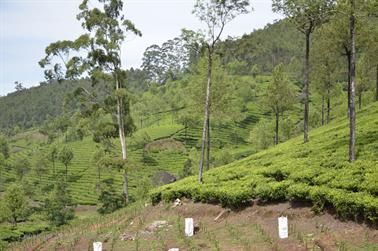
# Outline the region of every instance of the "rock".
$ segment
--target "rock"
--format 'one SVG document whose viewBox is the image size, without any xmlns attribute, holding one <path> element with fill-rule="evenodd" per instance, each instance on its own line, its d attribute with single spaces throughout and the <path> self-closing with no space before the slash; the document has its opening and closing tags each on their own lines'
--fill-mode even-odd
<svg viewBox="0 0 378 251">
<path fill-rule="evenodd" d="M 149 225 L 146 229 L 146 231 L 151 232 L 151 233 L 156 231 L 157 229 L 166 227 L 168 226 L 168 222 L 166 221 L 154 221 L 153 223 Z"/>
<path fill-rule="evenodd" d="M 181 206 L 182 204 L 181 200 L 177 198 L 174 203 L 172 207 L 174 208 L 178 206 Z"/>
<path fill-rule="evenodd" d="M 178 179 L 175 176 L 169 173 L 164 171 L 159 171 L 161 172 L 156 172 L 153 178 L 153 182 L 154 184 L 159 186 L 168 184 L 176 181 Z"/>
<path fill-rule="evenodd" d="M 135 234 L 130 234 L 126 233 L 122 235 L 121 238 L 122 241 L 134 241 L 136 236 Z"/>
<path fill-rule="evenodd" d="M 167 251 L 179 251 L 179 248 L 172 248 Z"/>
</svg>

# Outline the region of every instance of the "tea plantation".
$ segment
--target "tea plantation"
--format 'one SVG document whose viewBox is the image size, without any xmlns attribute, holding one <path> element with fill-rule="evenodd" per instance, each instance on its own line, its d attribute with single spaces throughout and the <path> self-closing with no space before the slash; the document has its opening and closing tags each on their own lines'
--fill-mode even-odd
<svg viewBox="0 0 378 251">
<path fill-rule="evenodd" d="M 353 164 L 348 163 L 348 136 L 349 130 L 347 117 L 339 118 L 327 125 L 310 132 L 310 143 L 304 144 L 302 137 L 295 138 L 277 146 L 219 168 L 215 168 L 205 173 L 201 185 L 195 176 L 153 190 L 150 194 L 153 204 L 162 201 L 171 201 L 177 198 L 185 197 L 197 201 L 212 203 L 219 203 L 226 207 L 237 208 L 250 205 L 253 200 L 258 199 L 265 202 L 272 202 L 288 200 L 293 201 L 303 201 L 312 203 L 314 211 L 320 211 L 330 209 L 334 210 L 339 217 L 345 219 L 364 220 L 376 224 L 378 224 L 378 103 L 374 103 L 357 113 L 357 154 L 358 160 Z"/>
</svg>

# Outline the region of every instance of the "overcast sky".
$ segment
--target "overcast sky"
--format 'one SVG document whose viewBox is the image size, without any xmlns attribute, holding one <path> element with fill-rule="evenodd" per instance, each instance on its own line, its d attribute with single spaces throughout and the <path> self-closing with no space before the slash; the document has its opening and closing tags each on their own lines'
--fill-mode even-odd
<svg viewBox="0 0 378 251">
<path fill-rule="evenodd" d="M 76 18 L 81 0 L 0 0 L 0 96 L 14 91 L 14 81 L 21 81 L 25 87 L 35 86 L 44 80 L 43 71 L 38 65 L 38 61 L 44 57 L 44 49 L 48 44 L 57 40 L 68 39 L 74 39 L 83 32 L 79 23 Z M 159 44 L 179 35 L 182 28 L 197 30 L 203 26 L 191 13 L 195 0 L 125 0 L 125 16 L 134 22 L 137 28 L 142 31 L 143 37 L 132 36 L 127 39 L 122 54 L 123 64 L 127 68 L 140 66 L 143 53 L 146 48 L 152 44 Z M 238 17 L 226 26 L 223 37 L 231 36 L 235 37 L 250 33 L 255 29 L 262 28 L 268 23 L 272 23 L 281 17 L 271 11 L 271 0 L 250 0 L 251 4 L 254 10 L 249 14 Z"/>
</svg>

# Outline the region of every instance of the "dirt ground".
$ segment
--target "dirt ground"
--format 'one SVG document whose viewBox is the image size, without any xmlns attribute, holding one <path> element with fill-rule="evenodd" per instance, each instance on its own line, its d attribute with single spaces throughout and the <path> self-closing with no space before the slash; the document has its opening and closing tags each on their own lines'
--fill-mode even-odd
<svg viewBox="0 0 378 251">
<path fill-rule="evenodd" d="M 189 201 L 183 201 L 183 205 L 172 208 L 172 204 L 161 204 L 155 207 L 147 206 L 120 218 L 94 224 L 48 236 L 44 240 L 27 247 L 12 250 L 76 250 L 80 251 L 87 250 L 92 250 L 92 242 L 97 241 L 103 242 L 103 250 L 144 250 L 148 251 L 155 250 L 168 250 L 172 248 L 177 248 L 181 251 L 191 250 L 195 251 L 200 250 L 248 251 L 253 250 L 259 251 L 278 250 L 292 251 L 311 250 L 378 250 L 378 230 L 368 226 L 350 221 L 346 222 L 340 221 L 330 214 L 315 215 L 307 205 L 294 205 L 287 202 L 267 205 L 254 205 L 238 212 L 225 210 L 219 206 L 199 203 L 193 203 Z M 289 225 L 289 239 L 278 239 L 278 216 L 287 216 Z M 184 218 L 193 218 L 197 231 L 193 237 L 184 237 Z M 159 228 L 151 228 L 151 224 L 156 221 L 166 221 L 166 225 Z M 214 220 L 223 212 L 217 221 Z"/>
</svg>

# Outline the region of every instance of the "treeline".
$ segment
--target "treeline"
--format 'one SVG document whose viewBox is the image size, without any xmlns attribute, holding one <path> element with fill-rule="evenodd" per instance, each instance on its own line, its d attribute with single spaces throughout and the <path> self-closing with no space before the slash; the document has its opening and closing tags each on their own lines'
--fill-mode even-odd
<svg viewBox="0 0 378 251">
<path fill-rule="evenodd" d="M 264 29 L 257 30 L 240 38 L 229 38 L 218 45 L 217 53 L 220 57 L 222 65 L 228 68 L 231 75 L 256 75 L 262 73 L 269 74 L 278 62 L 290 62 L 294 58 L 299 58 L 301 43 L 300 35 L 288 21 L 280 21 L 276 23 L 267 25 Z M 170 39 L 161 45 L 152 45 L 146 49 L 141 69 L 133 69 L 127 70 L 128 86 L 136 96 L 136 100 L 146 91 L 153 89 L 170 81 L 184 78 L 198 61 L 201 49 L 198 40 L 194 32 L 189 30 L 183 30 L 182 36 Z M 41 126 L 45 121 L 62 114 L 63 110 L 63 102 L 66 95 L 81 86 L 90 87 L 90 80 L 73 81 L 69 80 L 64 80 L 59 82 L 51 81 L 42 82 L 39 87 L 19 90 L 0 98 L 0 106 L 2 111 L 0 115 L 0 128 L 13 128 L 17 126 L 21 129 Z M 165 53 L 170 50 L 169 54 Z"/>
</svg>

